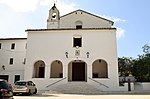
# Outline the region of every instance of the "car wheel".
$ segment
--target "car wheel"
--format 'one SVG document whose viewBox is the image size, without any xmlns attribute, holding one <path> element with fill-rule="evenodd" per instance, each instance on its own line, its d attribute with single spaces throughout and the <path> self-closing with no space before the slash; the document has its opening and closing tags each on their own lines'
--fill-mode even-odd
<svg viewBox="0 0 150 99">
<path fill-rule="evenodd" d="M 32 94 L 36 94 L 37 92 L 37 88 L 36 88 L 34 93 Z"/>
<path fill-rule="evenodd" d="M 27 95 L 31 95 L 31 90 L 29 90 L 27 94 Z"/>
</svg>

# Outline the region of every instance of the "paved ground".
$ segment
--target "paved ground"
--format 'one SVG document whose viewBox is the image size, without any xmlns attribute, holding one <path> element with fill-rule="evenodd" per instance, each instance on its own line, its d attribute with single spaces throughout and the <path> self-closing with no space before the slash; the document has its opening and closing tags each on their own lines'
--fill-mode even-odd
<svg viewBox="0 0 150 99">
<path fill-rule="evenodd" d="M 14 99 L 150 99 L 150 95 L 139 95 L 141 96 L 137 95 L 54 95 L 50 96 L 14 96 Z"/>
<path fill-rule="evenodd" d="M 139 95 L 135 94 L 137 95 L 133 94 L 127 94 L 129 95 L 125 94 L 119 95 L 113 94 L 105 95 L 107 94 L 103 95 L 105 94 L 101 95 L 81 95 L 77 94 L 79 95 L 73 94 L 53 94 L 49 95 L 40 95 L 26 96 L 14 96 L 14 99 L 150 99 L 150 94 L 148 95 L 149 94 L 142 95 L 137 94 Z"/>
</svg>

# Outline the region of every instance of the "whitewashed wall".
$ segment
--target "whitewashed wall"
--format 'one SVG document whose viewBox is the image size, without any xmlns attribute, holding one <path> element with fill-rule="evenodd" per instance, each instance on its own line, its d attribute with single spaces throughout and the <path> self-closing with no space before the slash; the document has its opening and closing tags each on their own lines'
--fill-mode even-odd
<svg viewBox="0 0 150 99">
<path fill-rule="evenodd" d="M 28 36 L 28 41 L 27 58 L 27 63 L 25 69 L 25 79 L 32 79 L 33 67 L 34 63 L 39 60 L 43 60 L 45 62 L 46 66 L 45 70 L 46 70 L 45 74 L 45 78 L 44 82 L 47 82 L 52 83 L 48 80 L 50 76 L 50 64 L 55 60 L 60 60 L 63 64 L 63 70 L 64 74 L 63 75 L 64 77 L 68 77 L 68 66 L 69 62 L 70 62 L 77 59 L 75 55 L 75 48 L 73 48 L 73 39 L 74 35 L 82 35 L 82 46 L 80 49 L 80 55 L 78 59 L 86 62 L 88 66 L 87 65 L 87 69 L 88 71 L 87 76 L 92 78 L 92 64 L 95 60 L 99 59 L 103 59 L 107 62 L 108 66 L 108 77 L 107 82 L 102 80 L 101 82 L 110 86 L 110 90 L 119 90 L 115 87 L 119 88 L 118 72 L 117 61 L 117 55 L 115 30 L 111 29 L 113 30 L 60 30 L 40 31 L 29 31 Z M 89 52 L 90 54 L 90 58 L 87 58 L 86 53 Z M 66 52 L 68 52 L 69 58 L 66 58 L 65 53 Z"/>
<path fill-rule="evenodd" d="M 14 79 L 15 75 L 20 75 L 20 79 L 24 79 L 24 67 L 25 65 L 23 63 L 25 57 L 26 59 L 26 39 L 19 39 L 17 40 L 13 39 L 15 40 L 11 39 L 12 40 L 7 39 L 5 40 L 0 40 L 0 42 L 2 45 L 1 44 L 0 55 L 1 55 L 0 60 L 0 75 L 9 75 L 9 80 L 8 78 L 9 83 L 13 84 L 14 83 Z M 13 57 L 14 61 L 13 65 L 10 65 L 9 63 L 11 57 L 12 59 Z M 11 50 L 11 44 L 14 43 L 15 43 L 15 49 L 13 50 Z M 2 69 L 3 64 L 5 66 L 5 70 Z"/>
<path fill-rule="evenodd" d="M 142 83 L 143 87 L 143 90 L 150 91 L 150 82 L 146 82 L 148 83 Z"/>
<path fill-rule="evenodd" d="M 60 28 L 75 28 L 76 26 L 76 21 L 81 21 L 83 23 L 82 27 L 85 28 L 110 28 L 112 25 L 113 24 L 109 21 L 107 21 L 101 18 L 97 17 L 94 16 L 81 10 L 78 10 L 72 13 L 67 15 L 60 18 Z"/>
</svg>

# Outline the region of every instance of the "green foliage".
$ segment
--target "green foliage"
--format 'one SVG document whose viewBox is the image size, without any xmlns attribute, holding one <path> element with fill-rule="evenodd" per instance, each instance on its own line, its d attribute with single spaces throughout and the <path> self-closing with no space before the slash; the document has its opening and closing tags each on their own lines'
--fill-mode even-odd
<svg viewBox="0 0 150 99">
<path fill-rule="evenodd" d="M 140 55 L 139 55 L 137 59 L 128 58 L 126 57 L 118 58 L 118 64 L 120 76 L 129 76 L 129 74 L 131 74 L 138 80 L 136 81 L 145 82 L 150 82 L 150 46 L 147 44 L 146 44 L 142 47 L 143 49 L 144 54 Z"/>
<path fill-rule="evenodd" d="M 139 58 L 134 61 L 134 63 L 132 71 L 133 75 L 136 77 L 137 81 L 146 82 L 150 81 L 150 53 L 145 53 L 147 54 L 139 55 Z"/>
<path fill-rule="evenodd" d="M 128 76 L 133 73 L 131 73 L 131 72 L 133 64 L 132 59 L 133 58 L 123 57 L 122 58 L 118 58 L 118 64 L 120 76 Z"/>
</svg>

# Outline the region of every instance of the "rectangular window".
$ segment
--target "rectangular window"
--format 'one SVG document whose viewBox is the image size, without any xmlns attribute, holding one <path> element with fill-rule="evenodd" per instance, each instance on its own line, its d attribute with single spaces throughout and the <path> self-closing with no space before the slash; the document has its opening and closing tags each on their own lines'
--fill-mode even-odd
<svg viewBox="0 0 150 99">
<path fill-rule="evenodd" d="M 15 43 L 12 43 L 11 45 L 11 49 L 15 49 Z"/>
<path fill-rule="evenodd" d="M 0 75 L 0 79 L 4 79 L 4 80 L 8 81 L 9 77 L 9 75 Z"/>
<path fill-rule="evenodd" d="M 2 45 L 0 42 L 0 48 L 1 50 L 1 45 Z"/>
<path fill-rule="evenodd" d="M 82 29 L 82 25 L 76 25 L 76 29 Z"/>
<path fill-rule="evenodd" d="M 14 82 L 15 84 L 15 82 L 20 80 L 20 75 L 15 75 Z"/>
<path fill-rule="evenodd" d="M 73 38 L 73 47 L 78 47 L 76 46 L 81 47 L 82 47 L 82 38 Z"/>
<path fill-rule="evenodd" d="M 12 65 L 13 63 L 13 58 L 10 58 L 9 64 Z"/>
</svg>

